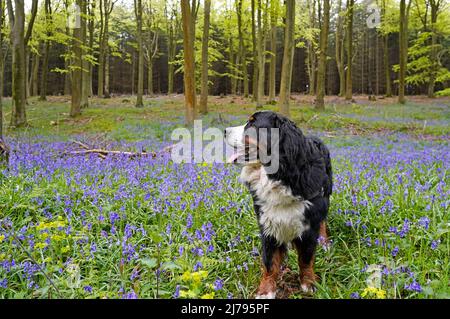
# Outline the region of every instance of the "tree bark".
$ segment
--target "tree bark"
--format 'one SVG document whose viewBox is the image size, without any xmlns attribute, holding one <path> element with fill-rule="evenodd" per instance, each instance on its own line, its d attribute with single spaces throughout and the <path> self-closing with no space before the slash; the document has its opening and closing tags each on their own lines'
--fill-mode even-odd
<svg viewBox="0 0 450 319">
<path fill-rule="evenodd" d="M 405 94 L 405 82 L 407 63 L 408 38 L 408 18 L 411 0 L 409 0 L 407 7 L 405 1 L 407 0 L 400 0 L 400 37 L 399 42 L 400 46 L 399 55 L 399 86 L 398 101 L 401 105 L 406 103 Z"/>
<path fill-rule="evenodd" d="M 85 57 L 88 53 L 87 48 L 88 48 L 87 37 L 87 19 L 86 21 L 87 8 L 89 4 L 87 0 L 84 0 L 81 9 L 82 14 L 81 19 L 81 40 L 83 48 L 82 49 L 82 76 L 81 99 L 81 108 L 89 108 L 89 90 L 90 80 L 89 82 L 90 74 L 90 64 Z"/>
<path fill-rule="evenodd" d="M 258 50 L 258 76 L 257 87 L 256 104 L 256 108 L 262 108 L 263 104 L 264 93 L 265 75 L 265 51 L 266 47 L 265 42 L 265 27 L 266 23 L 263 22 L 263 13 L 262 0 L 258 0 L 258 20 L 257 18 L 258 30 L 257 44 Z M 264 13 L 264 17 L 267 15 Z"/>
<path fill-rule="evenodd" d="M 240 62 L 241 70 L 243 78 L 243 93 L 246 99 L 249 95 L 248 71 L 247 68 L 247 60 L 246 62 L 247 57 L 246 50 L 244 42 L 242 27 L 242 1 L 244 0 L 237 0 L 236 3 L 236 7 L 238 27 L 239 46 L 240 58 Z"/>
<path fill-rule="evenodd" d="M 430 77 L 428 85 L 427 94 L 429 98 L 434 98 L 435 96 L 434 90 L 435 88 L 436 75 L 439 67 L 437 53 L 438 53 L 437 44 L 437 39 L 436 26 L 438 15 L 439 9 L 442 1 L 438 0 L 430 0 L 431 14 L 431 42 L 430 59 L 432 66 L 430 72 Z"/>
<path fill-rule="evenodd" d="M 8 10 L 10 17 L 10 22 L 12 23 L 11 32 L 12 40 L 11 38 L 12 46 L 12 109 L 10 126 L 14 127 L 18 127 L 26 125 L 26 114 L 25 110 L 26 100 L 26 85 L 25 70 L 26 66 L 25 57 L 25 43 L 24 39 L 25 25 L 24 0 L 14 0 L 15 7 L 13 12 L 11 0 L 8 0 Z"/>
<path fill-rule="evenodd" d="M 4 33 L 0 32 L 0 144 L 3 139 L 3 101 L 4 81 L 4 63 L 3 40 L 3 34 Z M 6 8 L 4 0 L 0 0 L 0 30 L 4 28 L 5 26 L 5 14 Z"/>
<path fill-rule="evenodd" d="M 338 0 L 338 13 L 336 31 L 335 36 L 336 34 L 335 41 L 336 41 L 335 48 L 335 54 L 337 67 L 339 78 L 339 96 L 345 96 L 345 80 L 344 57 L 343 33 L 343 19 L 341 11 L 342 7 L 342 0 Z"/>
<path fill-rule="evenodd" d="M 352 69 L 353 47 L 353 22 L 354 0 L 347 0 L 347 28 L 346 32 L 347 32 L 346 36 L 347 56 L 347 63 L 346 68 L 347 66 L 346 79 L 346 92 L 345 96 L 346 100 L 352 100 Z"/>
<path fill-rule="evenodd" d="M 330 10 L 330 4 L 329 0 L 324 0 L 323 17 L 322 22 L 322 26 L 320 36 L 320 53 L 318 69 L 317 86 L 317 90 L 316 103 L 315 108 L 318 110 L 324 110 L 325 108 L 324 102 L 325 88 L 325 80 L 327 60 L 327 55 L 326 55 L 328 43 L 329 22 Z"/>
<path fill-rule="evenodd" d="M 200 113 L 205 114 L 208 112 L 207 106 L 208 94 L 208 42 L 209 36 L 210 18 L 210 14 L 211 0 L 205 0 L 204 9 L 204 23 L 203 28 L 202 51 L 202 59 L 201 66 L 202 64 L 201 83 L 201 93 L 199 109 Z"/>
<path fill-rule="evenodd" d="M 284 40 L 284 48 L 282 68 L 281 77 L 280 92 L 279 101 L 280 112 L 286 116 L 290 115 L 289 105 L 290 99 L 291 88 L 292 74 L 292 70 L 294 50 L 294 38 L 295 16 L 295 0 L 286 0 L 286 18 Z"/>
<path fill-rule="evenodd" d="M 270 53 L 271 53 L 270 59 L 269 82 L 269 102 L 275 102 L 276 92 L 276 73 L 277 51 L 277 31 L 278 9 L 278 0 L 271 0 L 271 29 L 270 33 L 271 39 Z"/>
<path fill-rule="evenodd" d="M 182 17 L 184 53 L 184 91 L 185 99 L 186 121 L 186 125 L 192 125 L 195 119 L 196 105 L 195 76 L 194 48 L 193 27 L 193 21 L 192 23 L 193 16 L 189 0 L 181 0 Z"/>
<path fill-rule="evenodd" d="M 75 117 L 81 114 L 82 73 L 82 29 L 77 27 L 73 29 L 73 39 L 72 46 L 73 54 L 72 81 L 72 86 L 71 105 L 70 116 Z M 76 4 L 78 5 L 80 9 L 83 7 L 83 0 L 76 0 Z"/>
<path fill-rule="evenodd" d="M 36 96 L 40 93 L 38 92 L 39 82 L 39 72 L 40 58 L 38 54 L 33 54 L 32 59 L 31 75 L 29 83 L 30 91 L 30 96 Z"/>
<path fill-rule="evenodd" d="M 45 0 L 44 8 L 45 16 L 45 21 L 47 32 L 46 37 L 44 44 L 43 61 L 41 73 L 41 80 L 40 95 L 39 100 L 44 101 L 46 100 L 47 90 L 47 84 L 48 66 L 50 46 L 50 41 L 49 37 L 51 36 L 51 32 L 49 30 L 51 27 L 52 19 L 52 15 L 51 4 L 50 0 Z"/>
<path fill-rule="evenodd" d="M 254 101 L 257 101 L 258 87 L 258 67 L 259 69 L 258 56 L 257 40 L 256 31 L 256 8 L 255 1 L 257 0 L 251 0 L 251 14 L 252 34 L 253 56 L 253 68 L 252 91 L 252 97 Z"/>
<path fill-rule="evenodd" d="M 136 107 L 143 107 L 143 100 L 144 78 L 144 56 L 143 47 L 142 24 L 142 0 L 135 0 L 135 12 L 137 23 L 137 27 L 138 49 L 138 81 Z"/>
</svg>

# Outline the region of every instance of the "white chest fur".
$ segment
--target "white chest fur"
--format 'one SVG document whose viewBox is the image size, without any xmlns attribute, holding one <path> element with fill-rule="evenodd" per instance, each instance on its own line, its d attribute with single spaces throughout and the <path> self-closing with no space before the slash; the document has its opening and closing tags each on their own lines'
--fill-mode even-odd
<svg viewBox="0 0 450 319">
<path fill-rule="evenodd" d="M 250 165 L 243 168 L 241 174 L 241 180 L 248 183 L 252 191 L 256 192 L 257 203 L 260 207 L 261 213 L 259 221 L 265 235 L 272 236 L 281 244 L 290 242 L 297 237 L 301 237 L 304 231 L 308 230 L 309 226 L 306 222 L 304 217 L 305 209 L 312 204 L 308 201 L 304 201 L 292 195 L 291 189 L 283 185 L 279 182 L 275 182 L 269 179 L 263 167 L 259 165 Z"/>
</svg>

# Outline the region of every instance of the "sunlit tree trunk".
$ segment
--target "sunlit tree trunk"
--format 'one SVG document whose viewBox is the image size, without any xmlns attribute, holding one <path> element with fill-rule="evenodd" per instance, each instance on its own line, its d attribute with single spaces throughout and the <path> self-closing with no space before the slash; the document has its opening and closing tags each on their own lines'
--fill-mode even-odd
<svg viewBox="0 0 450 319">
<path fill-rule="evenodd" d="M 338 0 L 338 13 L 336 29 L 335 36 L 336 34 L 335 41 L 335 53 L 336 61 L 339 77 L 339 96 L 343 97 L 345 94 L 345 80 L 344 57 L 343 33 L 343 18 L 341 10 L 342 8 L 342 0 Z"/>
<path fill-rule="evenodd" d="M 3 34 L 4 33 L 0 32 L 0 143 L 2 142 L 3 138 L 3 101 L 4 81 L 4 63 L 3 40 Z M 6 9 L 5 2 L 4 0 L 0 0 L 0 30 L 4 29 L 5 25 L 5 13 Z"/>
<path fill-rule="evenodd" d="M 257 0 L 251 0 L 251 18 L 252 29 L 253 61 L 253 69 L 252 90 L 252 97 L 254 101 L 256 101 L 258 92 L 257 93 L 258 85 L 258 67 L 259 69 L 258 56 L 257 40 L 256 31 L 256 6 L 255 1 Z"/>
<path fill-rule="evenodd" d="M 195 119 L 196 105 L 195 77 L 195 73 L 194 66 L 195 68 L 194 55 L 194 33 L 192 29 L 193 27 L 193 16 L 189 0 L 181 0 L 183 34 L 184 54 L 184 90 L 185 100 L 186 120 L 186 124 L 192 125 Z"/>
<path fill-rule="evenodd" d="M 243 93 L 245 98 L 247 98 L 249 94 L 249 89 L 248 76 L 246 50 L 244 42 L 242 26 L 242 4 L 243 0 L 236 0 L 236 7 L 238 27 L 239 46 L 240 58 L 240 63 L 243 80 Z"/>
<path fill-rule="evenodd" d="M 325 108 L 324 104 L 325 86 L 326 64 L 327 66 L 326 55 L 328 43 L 329 22 L 330 10 L 330 4 L 329 0 L 324 0 L 323 15 L 321 31 L 320 36 L 320 55 L 318 68 L 317 87 L 317 93 L 315 107 L 318 110 L 324 110 Z"/>
<path fill-rule="evenodd" d="M 346 18 L 347 22 L 346 39 L 347 59 L 346 72 L 346 92 L 345 96 L 346 100 L 352 100 L 352 69 L 353 47 L 353 20 L 354 4 L 354 0 L 347 0 L 347 13 Z"/>
<path fill-rule="evenodd" d="M 269 82 L 269 102 L 274 102 L 276 95 L 276 73 L 277 51 L 277 31 L 278 9 L 278 0 L 271 0 L 271 8 L 270 12 L 271 16 L 270 44 L 270 55 L 271 53 L 270 59 Z"/>
<path fill-rule="evenodd" d="M 37 11 L 38 0 L 33 0 L 32 7 L 32 12 L 26 33 L 25 32 L 25 23 L 24 0 L 15 0 L 13 9 L 12 0 L 7 0 L 9 19 L 11 26 L 12 60 L 12 108 L 10 125 L 13 127 L 18 127 L 26 125 L 26 90 L 27 86 L 26 57 L 26 52 L 25 48 L 30 38 Z"/>
<path fill-rule="evenodd" d="M 143 100 L 144 78 L 144 57 L 143 46 L 142 23 L 142 0 L 134 0 L 135 8 L 135 12 L 137 24 L 138 51 L 138 79 L 137 96 L 136 107 L 143 107 Z"/>
<path fill-rule="evenodd" d="M 398 102 L 402 104 L 406 103 L 405 94 L 405 82 L 407 63 L 408 37 L 408 18 L 411 0 L 409 0 L 408 5 L 406 5 L 406 0 L 400 0 L 400 21 L 399 42 L 400 46 L 399 55 L 399 85 Z"/>
<path fill-rule="evenodd" d="M 265 64 L 266 60 L 265 55 L 265 51 L 266 47 L 265 42 L 265 33 L 266 35 L 265 28 L 266 24 L 265 21 L 266 13 L 263 12 L 262 0 L 258 0 L 258 16 L 257 20 L 258 30 L 257 44 L 258 50 L 258 76 L 257 87 L 256 104 L 256 108 L 261 108 L 263 105 L 264 92 L 265 76 Z"/>
<path fill-rule="evenodd" d="M 75 117 L 81 114 L 81 107 L 82 73 L 82 28 L 73 28 L 73 35 L 72 48 L 73 54 L 72 81 L 72 88 L 71 103 L 70 116 Z M 83 6 L 83 0 L 76 0 L 76 3 L 82 10 Z"/>
<path fill-rule="evenodd" d="M 47 31 L 47 38 L 44 42 L 43 61 L 42 65 L 41 78 L 40 97 L 38 98 L 42 101 L 46 101 L 47 89 L 47 84 L 48 66 L 50 46 L 50 41 L 49 37 L 51 36 L 50 30 L 52 21 L 52 15 L 51 4 L 50 0 L 45 0 L 44 6 L 45 18 L 45 24 Z"/>
<path fill-rule="evenodd" d="M 202 64 L 201 83 L 201 93 L 199 109 L 200 113 L 205 114 L 208 112 L 207 106 L 208 96 L 208 42 L 209 36 L 210 18 L 210 14 L 211 0 L 205 0 L 204 9 L 204 23 L 203 28 L 202 51 L 202 59 L 201 66 Z"/>
<path fill-rule="evenodd" d="M 82 14 L 81 19 L 81 30 L 82 52 L 82 76 L 81 99 L 81 108 L 85 108 L 89 107 L 89 87 L 90 83 L 89 81 L 90 75 L 89 70 L 90 64 L 84 56 L 88 54 L 87 31 L 87 22 L 86 18 L 87 10 L 87 6 L 89 5 L 88 1 L 84 0 L 81 10 Z"/>
<path fill-rule="evenodd" d="M 294 50 L 294 38 L 295 16 L 295 0 L 286 0 L 286 18 L 284 36 L 284 49 L 282 66 L 281 79 L 279 100 L 279 104 L 280 112 L 288 117 L 290 114 L 289 105 L 290 99 L 292 76 L 292 70 Z"/>
</svg>

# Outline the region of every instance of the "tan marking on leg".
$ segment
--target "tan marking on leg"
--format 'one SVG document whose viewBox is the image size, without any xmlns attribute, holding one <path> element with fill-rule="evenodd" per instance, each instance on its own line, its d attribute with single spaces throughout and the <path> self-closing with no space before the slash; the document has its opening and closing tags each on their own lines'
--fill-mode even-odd
<svg viewBox="0 0 450 319">
<path fill-rule="evenodd" d="M 280 268 L 284 257 L 284 253 L 278 248 L 274 253 L 272 260 L 272 266 L 270 270 L 267 270 L 265 266 L 263 266 L 263 274 L 258 290 L 256 298 L 267 298 L 271 299 L 275 298 L 276 290 L 276 285 L 278 277 L 280 273 Z"/>
<path fill-rule="evenodd" d="M 296 244 L 296 248 L 298 255 L 298 262 L 300 273 L 300 278 L 301 288 L 304 292 L 308 293 L 312 293 L 314 290 L 314 285 L 316 281 L 316 276 L 314 272 L 314 260 L 315 256 L 313 255 L 309 263 L 306 263 L 302 261 L 300 248 Z"/>
<path fill-rule="evenodd" d="M 319 236 L 323 238 L 324 242 L 324 243 L 328 243 L 328 236 L 327 232 L 326 223 L 325 221 L 322 221 L 320 224 Z"/>
</svg>

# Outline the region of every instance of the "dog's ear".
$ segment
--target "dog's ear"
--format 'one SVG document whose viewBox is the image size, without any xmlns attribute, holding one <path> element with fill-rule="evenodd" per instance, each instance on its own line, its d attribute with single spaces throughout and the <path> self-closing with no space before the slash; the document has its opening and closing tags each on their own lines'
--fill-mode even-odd
<svg viewBox="0 0 450 319">
<path fill-rule="evenodd" d="M 275 177 L 283 181 L 283 183 L 289 186 L 295 196 L 300 196 L 305 199 L 309 199 L 321 191 L 324 184 L 327 179 L 324 160 L 319 151 L 313 144 L 307 142 L 305 137 L 299 128 L 290 119 L 279 117 L 275 120 L 279 131 L 279 170 Z"/>
</svg>

